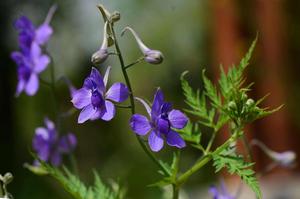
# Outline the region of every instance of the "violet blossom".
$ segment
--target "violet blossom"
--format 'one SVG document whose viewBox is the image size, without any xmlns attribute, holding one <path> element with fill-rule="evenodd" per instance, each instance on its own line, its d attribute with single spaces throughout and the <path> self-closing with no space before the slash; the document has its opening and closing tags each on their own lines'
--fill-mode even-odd
<svg viewBox="0 0 300 199">
<path fill-rule="evenodd" d="M 39 87 L 39 81 L 38 76 L 41 72 L 45 70 L 50 62 L 50 58 L 46 55 L 42 54 L 42 50 L 41 47 L 47 43 L 51 36 L 53 32 L 52 28 L 49 24 L 54 13 L 56 9 L 56 6 L 53 6 L 49 11 L 47 16 L 45 20 L 39 27 L 35 28 L 33 24 L 26 16 L 22 16 L 14 22 L 14 26 L 19 33 L 18 38 L 20 51 L 15 51 L 11 53 L 11 58 L 15 61 L 17 65 L 18 83 L 16 91 L 16 96 L 19 96 L 22 91 L 25 91 L 27 95 L 31 96 L 35 94 Z"/>
<path fill-rule="evenodd" d="M 61 137 L 59 137 L 57 131 L 53 122 L 46 118 L 44 122 L 46 127 L 40 127 L 36 128 L 35 133 L 35 135 L 33 139 L 33 148 L 36 152 L 38 156 L 39 159 L 46 162 L 50 162 L 51 164 L 55 166 L 59 166 L 61 164 L 62 160 L 62 155 L 71 153 L 75 148 L 77 144 L 77 140 L 74 134 L 70 133 Z M 37 164 L 37 161 L 34 163 Z"/>
<path fill-rule="evenodd" d="M 97 69 L 93 67 L 91 72 L 89 76 L 85 80 L 82 88 L 74 92 L 72 98 L 71 102 L 73 103 L 74 107 L 78 109 L 82 109 L 78 118 L 78 123 L 83 123 L 88 120 L 92 120 L 101 119 L 107 121 L 111 120 L 115 115 L 116 110 L 115 109 L 115 105 L 111 102 L 119 102 L 119 103 L 124 101 L 128 98 L 129 94 L 128 89 L 123 83 L 114 83 L 107 91 L 106 89 L 109 73 L 111 67 L 108 67 L 105 74 L 103 78 Z"/>
<path fill-rule="evenodd" d="M 135 114 L 131 117 L 130 122 L 131 129 L 137 134 L 141 136 L 145 136 L 150 130 L 150 134 L 148 138 L 148 142 L 151 150 L 155 152 L 160 151 L 163 147 L 164 143 L 164 139 L 166 139 L 166 143 L 171 146 L 174 146 L 178 148 L 182 148 L 186 146 L 186 144 L 182 137 L 176 132 L 172 129 L 181 129 L 185 127 L 189 119 L 180 111 L 172 108 L 171 103 L 165 102 L 163 94 L 161 90 L 158 88 L 154 97 L 153 103 L 151 108 L 146 102 L 141 99 L 137 98 L 145 107 L 149 115 L 150 119 L 145 116 L 139 114 Z"/>
</svg>

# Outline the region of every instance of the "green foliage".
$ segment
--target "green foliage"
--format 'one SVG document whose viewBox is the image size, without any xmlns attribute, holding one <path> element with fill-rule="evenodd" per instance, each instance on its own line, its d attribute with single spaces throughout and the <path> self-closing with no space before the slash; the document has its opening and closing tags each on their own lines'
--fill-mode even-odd
<svg viewBox="0 0 300 199">
<path fill-rule="evenodd" d="M 217 154 L 213 155 L 213 164 L 216 168 L 216 172 L 218 172 L 223 168 L 227 168 L 227 169 L 230 174 L 234 174 L 239 175 L 244 182 L 255 192 L 258 198 L 262 198 L 262 196 L 258 181 L 256 177 L 255 176 L 255 172 L 250 168 L 252 167 L 254 163 L 246 163 L 241 155 L 237 155 L 232 152 L 230 152 L 226 149 L 219 154 Z"/>
<path fill-rule="evenodd" d="M 41 162 L 41 166 L 37 167 L 40 170 L 44 170 L 43 174 L 47 174 L 46 173 L 56 179 L 63 187 L 63 188 L 75 198 L 78 199 L 120 199 L 124 198 L 124 190 L 119 188 L 119 186 L 118 185 L 116 190 L 111 187 L 104 184 L 96 171 L 94 171 L 94 185 L 92 186 L 86 186 L 77 176 L 73 174 L 65 167 L 64 166 L 62 171 L 59 169 L 43 162 Z M 32 167 L 27 167 L 30 171 L 34 172 L 35 170 L 29 169 Z"/>
</svg>

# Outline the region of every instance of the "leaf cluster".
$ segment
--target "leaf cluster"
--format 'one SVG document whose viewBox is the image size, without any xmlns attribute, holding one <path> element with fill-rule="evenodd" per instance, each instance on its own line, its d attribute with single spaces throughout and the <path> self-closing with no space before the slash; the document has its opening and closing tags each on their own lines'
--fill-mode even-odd
<svg viewBox="0 0 300 199">
<path fill-rule="evenodd" d="M 72 173 L 65 167 L 61 170 L 48 164 L 44 162 L 41 162 L 41 165 L 37 167 L 39 170 L 43 170 L 42 174 L 44 175 L 47 174 L 56 179 L 63 187 L 63 188 L 75 198 L 78 199 L 124 199 L 125 191 L 119 187 L 119 185 L 115 186 L 118 188 L 114 189 L 114 186 L 108 186 L 103 183 L 98 173 L 94 170 L 94 185 L 90 186 L 85 185 L 77 176 Z M 35 173 L 36 169 L 31 169 L 36 167 L 30 167 L 26 166 L 29 170 Z M 41 174 L 40 172 L 37 174 Z"/>
<path fill-rule="evenodd" d="M 249 163 L 245 162 L 243 156 L 239 155 L 237 155 L 233 152 L 231 152 L 227 149 L 226 149 L 219 154 L 217 154 L 213 155 L 213 164 L 216 170 L 218 173 L 221 169 L 226 168 L 230 174 L 235 174 L 241 177 L 241 178 L 247 185 L 251 187 L 251 188 L 256 194 L 257 198 L 262 198 L 262 196 L 258 181 L 256 177 L 255 176 L 255 172 L 250 168 L 255 164 L 253 163 Z"/>
</svg>

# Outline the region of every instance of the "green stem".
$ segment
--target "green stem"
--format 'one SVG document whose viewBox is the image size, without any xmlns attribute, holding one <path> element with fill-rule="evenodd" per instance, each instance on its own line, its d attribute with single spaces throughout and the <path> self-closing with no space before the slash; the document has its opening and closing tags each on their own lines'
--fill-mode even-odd
<svg viewBox="0 0 300 199">
<path fill-rule="evenodd" d="M 205 152 L 206 155 L 210 150 L 214 141 L 217 134 L 217 132 L 214 127 L 214 131 L 213 134 L 210 139 L 206 149 Z"/>
<path fill-rule="evenodd" d="M 120 63 L 122 72 L 127 86 L 129 91 L 129 95 L 131 107 L 130 107 L 132 116 L 134 113 L 135 115 L 135 106 L 134 97 L 131 85 L 128 74 L 127 73 L 126 68 L 122 54 L 118 43 L 117 38 L 115 33 L 114 28 L 112 24 L 109 24 L 114 40 L 115 48 L 116 48 L 116 52 L 118 56 Z M 166 175 L 170 176 L 170 171 L 162 164 L 160 162 L 146 146 L 140 136 L 136 135 L 136 137 L 138 141 L 142 148 L 152 161 L 159 166 Z"/>
<path fill-rule="evenodd" d="M 172 185 L 173 189 L 173 199 L 178 199 L 179 197 L 179 189 L 180 191 L 179 187 L 178 187 L 174 184 Z"/>
<path fill-rule="evenodd" d="M 144 56 L 141 57 L 134 62 L 130 64 L 129 63 L 126 67 L 125 65 L 125 69 L 127 69 L 136 64 L 140 62 L 144 59 Z"/>
<path fill-rule="evenodd" d="M 190 176 L 196 172 L 205 165 L 211 160 L 214 154 L 218 154 L 219 153 L 229 146 L 229 145 L 237 140 L 239 136 L 239 131 L 236 131 L 229 139 L 215 150 L 215 151 L 210 154 L 205 155 L 188 170 L 179 177 L 176 183 L 178 187 L 179 186 L 182 185 Z"/>
</svg>

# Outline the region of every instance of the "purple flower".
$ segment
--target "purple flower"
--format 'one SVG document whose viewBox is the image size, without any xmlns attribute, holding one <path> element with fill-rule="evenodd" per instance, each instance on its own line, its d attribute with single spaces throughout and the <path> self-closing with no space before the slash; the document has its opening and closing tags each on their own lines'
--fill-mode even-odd
<svg viewBox="0 0 300 199">
<path fill-rule="evenodd" d="M 231 196 L 228 192 L 225 186 L 223 180 L 221 184 L 221 189 L 219 190 L 214 186 L 210 187 L 209 192 L 213 195 L 213 199 L 235 199 L 235 197 Z"/>
<path fill-rule="evenodd" d="M 161 150 L 164 144 L 164 137 L 168 145 L 177 147 L 178 148 L 182 148 L 186 146 L 185 142 L 179 134 L 172 129 L 181 129 L 185 127 L 188 121 L 188 119 L 181 111 L 173 109 L 171 103 L 164 102 L 164 97 L 162 91 L 158 88 L 154 97 L 153 103 L 151 109 L 146 102 L 141 99 L 137 98 L 145 107 L 149 115 L 150 119 L 144 116 L 139 114 L 135 114 L 131 117 L 130 122 L 131 129 L 137 134 L 142 136 L 146 135 L 151 130 L 148 140 L 149 145 L 152 151 L 156 152 Z"/>
<path fill-rule="evenodd" d="M 53 32 L 52 28 L 49 24 L 54 13 L 56 9 L 56 6 L 53 6 L 50 10 L 43 24 L 36 29 L 30 20 L 26 16 L 22 16 L 14 22 L 14 26 L 20 34 L 18 36 L 20 51 L 16 51 L 11 53 L 11 57 L 16 63 L 18 67 L 17 71 L 18 77 L 18 83 L 17 87 L 16 96 L 18 96 L 24 89 L 26 93 L 31 96 L 35 94 L 38 90 L 39 86 L 38 74 L 45 70 L 47 66 L 50 62 L 50 58 L 46 55 L 42 54 L 41 46 L 46 44 Z"/>
<path fill-rule="evenodd" d="M 36 151 L 39 158 L 40 159 L 46 162 L 49 162 L 55 166 L 59 166 L 61 164 L 62 160 L 62 154 L 67 154 L 72 152 L 76 146 L 77 142 L 77 140 L 74 134 L 70 133 L 59 138 L 53 122 L 46 118 L 44 122 L 46 127 L 40 127 L 36 128 L 35 133 L 35 135 L 33 139 L 33 149 Z"/>
<path fill-rule="evenodd" d="M 107 121 L 111 120 L 115 115 L 115 105 L 110 101 L 118 102 L 122 102 L 127 99 L 129 95 L 128 88 L 122 83 L 115 83 L 106 91 L 107 82 L 110 70 L 111 67 L 108 67 L 105 74 L 104 79 L 96 68 L 92 68 L 92 70 L 90 74 L 85 80 L 82 88 L 74 92 L 72 100 L 71 100 L 76 109 L 82 109 L 82 110 L 78 118 L 78 123 L 83 123 L 88 120 L 101 119 Z"/>
</svg>

